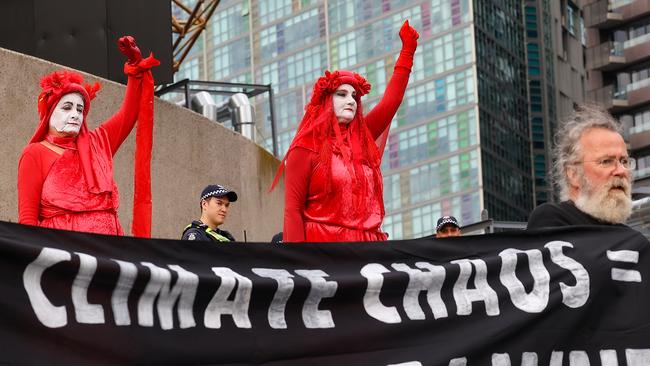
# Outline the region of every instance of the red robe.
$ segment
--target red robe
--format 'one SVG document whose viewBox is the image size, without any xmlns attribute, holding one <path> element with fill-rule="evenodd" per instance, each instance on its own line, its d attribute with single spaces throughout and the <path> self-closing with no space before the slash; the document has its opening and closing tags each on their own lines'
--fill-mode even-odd
<svg viewBox="0 0 650 366">
<path fill-rule="evenodd" d="M 325 186 L 327 179 L 317 151 L 303 146 L 296 146 L 287 157 L 285 175 L 285 209 L 283 238 L 285 242 L 360 241 L 381 241 L 387 239 L 387 235 L 381 231 L 381 224 L 385 214 L 383 202 L 383 186 L 379 185 L 377 193 L 373 183 L 373 174 L 381 174 L 379 167 L 374 168 L 363 163 L 363 174 L 367 183 L 365 189 L 355 191 L 355 186 L 360 182 L 352 176 L 338 152 L 334 151 L 331 163 L 331 191 L 329 195 Z M 378 146 L 380 157 L 383 152 L 391 121 L 401 103 L 410 76 L 410 63 L 407 67 L 397 66 L 388 84 L 383 98 L 364 118 L 369 131 Z M 346 145 L 350 145 L 349 131 L 345 126 L 339 125 Z M 359 196 L 358 191 L 366 192 L 363 197 Z"/>
<path fill-rule="evenodd" d="M 80 155 L 74 144 L 60 155 L 38 142 L 32 142 L 25 148 L 20 159 L 18 170 L 18 195 L 19 223 L 54 228 L 96 233 L 116 235 L 123 234 L 117 215 L 119 200 L 117 187 L 111 175 L 110 180 L 112 184 L 102 192 L 95 192 L 90 189 L 84 176 Z M 112 158 L 133 128 L 138 116 L 142 91 L 142 77 L 129 76 L 125 98 L 119 111 L 93 131 L 89 131 L 87 140 L 93 153 L 102 157 L 97 162 L 109 165 L 107 171 L 112 171 Z"/>
</svg>

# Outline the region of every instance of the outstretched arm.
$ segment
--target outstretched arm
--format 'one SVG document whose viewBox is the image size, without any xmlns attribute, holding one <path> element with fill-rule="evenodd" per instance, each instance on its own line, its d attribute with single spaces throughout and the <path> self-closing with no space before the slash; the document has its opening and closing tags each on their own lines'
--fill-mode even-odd
<svg viewBox="0 0 650 366">
<path fill-rule="evenodd" d="M 391 121 L 402 101 L 406 88 L 413 63 L 413 58 L 417 45 L 417 40 L 420 36 L 415 29 L 406 20 L 401 28 L 399 33 L 402 43 L 402 48 L 399 56 L 395 64 L 394 71 L 381 100 L 365 117 L 367 125 L 374 139 L 377 140 L 381 136 L 387 136 L 387 131 Z"/>
<path fill-rule="evenodd" d="M 125 67 L 125 72 L 128 76 L 127 87 L 124 99 L 120 108 L 113 116 L 99 126 L 105 130 L 109 138 L 112 154 L 114 155 L 133 128 L 138 117 L 142 92 L 142 73 L 147 69 L 139 66 L 145 64 L 140 51 L 132 36 L 124 36 L 118 42 L 118 46 L 121 52 L 129 59 Z"/>
<path fill-rule="evenodd" d="M 291 150 L 286 160 L 285 181 L 285 207 L 283 237 L 283 242 L 304 242 L 306 237 L 305 232 L 303 215 L 308 195 L 308 191 L 312 170 L 315 153 L 306 149 L 298 147 Z"/>
<path fill-rule="evenodd" d="M 132 130 L 136 122 L 139 113 L 140 99 L 142 92 L 141 78 L 133 76 L 128 76 L 127 87 L 124 99 L 120 108 L 113 116 L 103 123 L 98 127 L 105 130 L 109 139 L 112 154 L 115 154 L 123 142 L 128 136 Z"/>
</svg>

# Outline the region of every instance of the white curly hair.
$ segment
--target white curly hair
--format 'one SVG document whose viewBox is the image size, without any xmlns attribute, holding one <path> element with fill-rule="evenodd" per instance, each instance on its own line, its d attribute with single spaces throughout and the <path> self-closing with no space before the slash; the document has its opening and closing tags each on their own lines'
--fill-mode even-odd
<svg viewBox="0 0 650 366">
<path fill-rule="evenodd" d="M 553 150 L 554 159 L 553 168 L 553 179 L 554 183 L 559 190 L 561 201 L 569 200 L 569 184 L 567 178 L 567 167 L 573 163 L 581 160 L 582 151 L 579 141 L 584 132 L 593 128 L 601 128 L 616 132 L 622 135 L 622 128 L 619 122 L 605 109 L 600 106 L 593 104 L 584 104 L 576 107 L 572 114 L 560 127 L 555 136 L 555 146 Z"/>
</svg>

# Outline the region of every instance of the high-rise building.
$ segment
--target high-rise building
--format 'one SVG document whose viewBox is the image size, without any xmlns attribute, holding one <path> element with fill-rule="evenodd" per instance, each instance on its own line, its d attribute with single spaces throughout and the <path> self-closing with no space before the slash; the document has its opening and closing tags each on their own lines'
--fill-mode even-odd
<svg viewBox="0 0 650 366">
<path fill-rule="evenodd" d="M 580 1 L 564 0 L 526 0 L 524 6 L 526 34 L 526 44 L 529 92 L 533 168 L 536 205 L 557 199 L 549 173 L 552 169 L 552 149 L 554 136 L 558 123 L 571 114 L 575 105 L 583 103 L 585 96 L 585 30 Z"/>
<path fill-rule="evenodd" d="M 478 101 L 480 112 L 480 145 L 484 203 L 491 217 L 500 220 L 525 221 L 534 204 L 531 159 L 531 148 L 526 63 L 523 8 L 521 1 L 488 1 L 474 0 L 474 8 L 476 57 L 478 80 Z"/>
<path fill-rule="evenodd" d="M 520 0 L 234 0 L 223 0 L 212 18 L 208 29 L 181 67 L 176 79 L 186 78 L 264 84 L 272 84 L 274 89 L 274 106 L 280 152 L 286 151 L 301 118 L 314 81 L 327 69 L 349 69 L 364 75 L 374 87 L 364 101 L 364 108 L 368 112 L 379 100 L 393 71 L 393 67 L 401 46 L 397 31 L 407 18 L 421 35 L 409 85 L 400 108 L 394 119 L 382 164 L 386 215 L 384 227 L 392 239 L 420 237 L 434 233 L 437 218 L 444 214 L 453 214 L 465 225 L 480 221 L 482 209 L 487 209 L 491 217 L 498 220 L 525 220 L 535 202 L 533 184 L 523 5 Z M 267 136 L 266 146 L 270 146 L 267 121 L 259 121 L 258 136 Z M 256 99 L 258 115 L 267 115 L 268 101 Z"/>
<path fill-rule="evenodd" d="M 636 190 L 647 190 L 650 186 L 650 0 L 590 0 L 585 6 L 585 24 L 588 30 L 587 66 L 589 75 L 587 98 L 605 106 L 621 121 L 626 129 L 626 137 L 632 154 L 637 160 L 637 167 L 634 173 Z"/>
</svg>

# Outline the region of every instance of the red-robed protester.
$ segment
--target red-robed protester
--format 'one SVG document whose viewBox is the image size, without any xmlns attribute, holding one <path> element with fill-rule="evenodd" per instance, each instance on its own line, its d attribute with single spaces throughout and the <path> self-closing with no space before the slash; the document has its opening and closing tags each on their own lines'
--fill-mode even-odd
<svg viewBox="0 0 650 366">
<path fill-rule="evenodd" d="M 284 242 L 373 241 L 387 240 L 387 234 L 381 231 L 381 225 L 385 214 L 383 202 L 383 184 L 380 164 L 391 121 L 401 103 L 409 78 L 419 35 L 406 21 L 399 32 L 402 43 L 402 49 L 394 67 L 394 71 L 381 100 L 367 115 L 363 115 L 361 97 L 370 91 L 370 84 L 359 74 L 343 70 L 328 72 L 317 81 L 302 121 L 285 157 L 286 168 L 281 164 L 276 180 L 285 168 L 285 197 Z"/>
<path fill-rule="evenodd" d="M 150 172 L 149 168 L 152 139 L 153 107 L 153 81 L 150 68 L 160 63 L 152 56 L 143 59 L 133 37 L 127 36 L 120 39 L 118 43 L 120 51 L 129 58 L 124 68 L 128 78 L 125 98 L 118 112 L 94 130 L 89 132 L 86 121 L 91 102 L 100 88 L 98 83 L 84 85 L 82 76 L 72 71 L 58 71 L 41 78 L 42 91 L 38 99 L 38 108 L 40 123 L 30 141 L 23 151 L 18 166 L 18 195 L 19 223 L 44 227 L 114 235 L 123 235 L 117 212 L 119 201 L 117 186 L 113 177 L 113 157 L 139 119 L 138 133 L 136 137 L 135 188 L 133 234 L 137 236 L 150 236 L 151 214 Z"/>
</svg>

